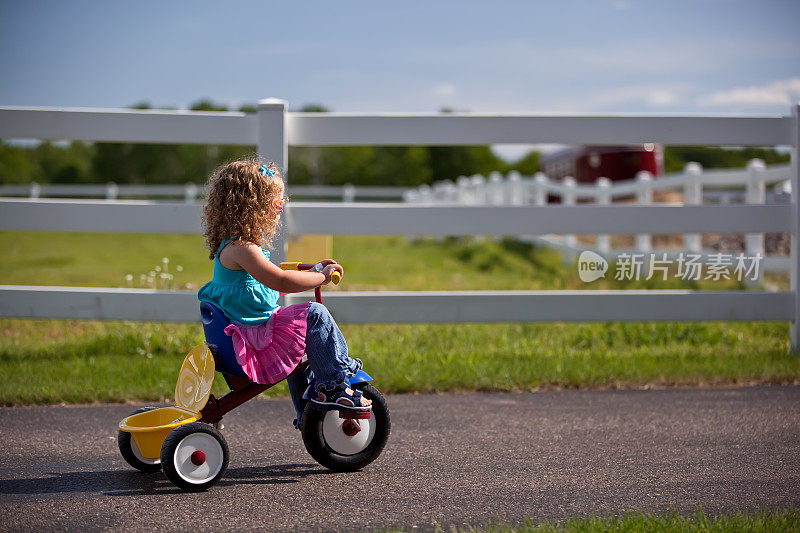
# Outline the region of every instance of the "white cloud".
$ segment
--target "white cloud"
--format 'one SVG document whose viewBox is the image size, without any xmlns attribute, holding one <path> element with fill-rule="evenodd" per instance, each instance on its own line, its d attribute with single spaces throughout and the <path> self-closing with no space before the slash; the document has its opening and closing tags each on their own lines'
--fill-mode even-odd
<svg viewBox="0 0 800 533">
<path fill-rule="evenodd" d="M 704 105 L 723 106 L 739 106 L 743 105 L 760 106 L 789 105 L 800 100 L 800 77 L 774 81 L 761 86 L 738 87 L 723 91 L 718 91 L 700 98 L 700 103 Z"/>
<path fill-rule="evenodd" d="M 448 97 L 456 95 L 456 90 L 455 86 L 449 83 L 439 83 L 433 86 L 433 95 L 440 97 Z"/>
<path fill-rule="evenodd" d="M 607 90 L 596 94 L 591 97 L 589 101 L 592 107 L 611 107 L 623 104 L 644 104 L 654 107 L 665 107 L 672 106 L 680 102 L 680 94 L 685 92 L 685 87 L 681 86 L 639 85 L 633 85 Z"/>
<path fill-rule="evenodd" d="M 672 91 L 664 89 L 653 89 L 646 92 L 644 99 L 646 102 L 655 106 L 666 106 L 673 105 L 678 99 L 676 94 Z"/>
</svg>

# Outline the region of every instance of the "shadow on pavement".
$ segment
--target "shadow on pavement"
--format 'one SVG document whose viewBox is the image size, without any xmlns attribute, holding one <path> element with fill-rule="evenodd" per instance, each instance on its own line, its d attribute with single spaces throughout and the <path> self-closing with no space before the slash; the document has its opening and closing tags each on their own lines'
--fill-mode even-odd
<svg viewBox="0 0 800 533">
<path fill-rule="evenodd" d="M 130 496 L 146 494 L 164 494 L 182 492 L 169 481 L 161 472 L 147 474 L 132 470 L 105 470 L 81 472 L 49 473 L 49 477 L 13 479 L 0 479 L 0 494 L 18 494 L 101 493 L 113 496 Z M 229 468 L 215 487 L 230 485 L 252 484 L 256 485 L 294 483 L 310 475 L 323 475 L 331 472 L 314 463 L 309 464 L 290 464 L 255 467 Z"/>
</svg>

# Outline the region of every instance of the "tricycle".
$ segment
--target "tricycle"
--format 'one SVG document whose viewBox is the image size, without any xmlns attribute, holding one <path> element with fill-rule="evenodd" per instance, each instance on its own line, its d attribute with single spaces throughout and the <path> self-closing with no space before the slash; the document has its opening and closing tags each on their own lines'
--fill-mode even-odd
<svg viewBox="0 0 800 533">
<path fill-rule="evenodd" d="M 211 304 L 202 301 L 200 308 L 206 344 L 193 347 L 181 365 L 175 390 L 175 405 L 168 407 L 142 407 L 119 422 L 118 444 L 122 457 L 133 467 L 148 474 L 162 470 L 171 482 L 185 491 L 200 491 L 208 489 L 221 479 L 229 463 L 229 450 L 223 434 L 222 418 L 225 414 L 276 384 L 258 384 L 248 378 L 236 360 L 232 340 L 223 330 L 231 322 L 220 310 Z M 366 467 L 381 454 L 390 433 L 390 418 L 386 401 L 378 390 L 370 384 L 372 378 L 362 370 L 348 379 L 349 386 L 359 391 L 373 403 L 367 412 L 349 412 L 342 410 L 318 410 L 309 399 L 312 394 L 307 357 L 286 379 L 299 417 L 294 424 L 300 429 L 306 450 L 322 466 L 338 472 L 353 471 Z M 218 399 L 211 393 L 215 372 L 220 373 L 231 390 Z M 284 270 L 311 270 L 313 263 L 286 262 L 279 265 Z M 322 303 L 321 292 L 319 286 L 315 290 L 315 301 Z M 335 271 L 331 281 L 338 283 L 342 276 Z"/>
</svg>

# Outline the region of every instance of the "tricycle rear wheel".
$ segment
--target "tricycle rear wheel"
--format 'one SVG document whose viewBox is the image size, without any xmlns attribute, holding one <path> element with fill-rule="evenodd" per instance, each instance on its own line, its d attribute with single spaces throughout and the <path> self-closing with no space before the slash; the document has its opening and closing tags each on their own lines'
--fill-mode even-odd
<svg viewBox="0 0 800 533">
<path fill-rule="evenodd" d="M 118 430 L 118 446 L 122 456 L 128 464 L 144 473 L 154 473 L 161 470 L 161 462 L 160 458 L 154 459 L 150 459 L 143 457 L 131 434 L 125 431 Z M 129 416 L 153 410 L 158 408 L 152 406 L 148 406 L 137 409 Z"/>
<path fill-rule="evenodd" d="M 340 419 L 338 411 L 323 411 L 312 408 L 310 401 L 306 406 L 303 416 L 302 431 L 303 440 L 308 453 L 321 465 L 332 470 L 340 472 L 359 470 L 374 461 L 381 453 L 387 441 L 390 431 L 390 418 L 386 401 L 378 390 L 369 384 L 361 383 L 351 387 L 361 390 L 364 396 L 372 401 L 372 410 L 370 420 L 360 420 Z M 355 422 L 360 426 L 354 427 Z"/>
</svg>

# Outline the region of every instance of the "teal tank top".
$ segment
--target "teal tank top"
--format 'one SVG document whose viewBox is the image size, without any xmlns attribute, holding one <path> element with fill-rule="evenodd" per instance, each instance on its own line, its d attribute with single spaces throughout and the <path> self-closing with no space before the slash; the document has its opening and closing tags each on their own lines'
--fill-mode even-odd
<svg viewBox="0 0 800 533">
<path fill-rule="evenodd" d="M 198 291 L 198 297 L 201 302 L 208 302 L 219 308 L 232 322 L 242 325 L 254 325 L 267 321 L 278 307 L 279 292 L 267 287 L 254 278 L 245 270 L 231 270 L 222 265 L 219 258 L 221 251 L 232 239 L 222 241 L 215 256 L 213 278 Z M 269 251 L 261 249 L 268 260 L 270 256 Z"/>
</svg>

